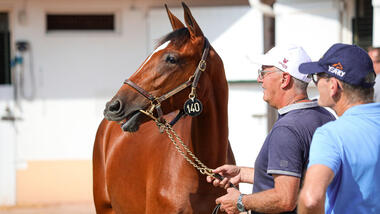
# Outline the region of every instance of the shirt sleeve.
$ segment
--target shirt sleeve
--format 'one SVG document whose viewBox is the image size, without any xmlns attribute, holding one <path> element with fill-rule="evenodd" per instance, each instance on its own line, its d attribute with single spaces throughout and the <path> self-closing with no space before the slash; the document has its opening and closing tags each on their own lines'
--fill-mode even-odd
<svg viewBox="0 0 380 214">
<path fill-rule="evenodd" d="M 326 166 L 333 170 L 335 175 L 339 169 L 341 165 L 340 151 L 338 141 L 334 139 L 334 135 L 329 134 L 328 130 L 324 129 L 321 127 L 316 130 L 316 131 L 313 137 L 310 150 L 308 167 L 309 167 L 315 164 L 321 164 Z"/>
<path fill-rule="evenodd" d="M 303 159 L 304 148 L 302 145 L 300 137 L 293 131 L 287 127 L 276 127 L 272 132 L 269 140 L 268 157 L 268 163 L 267 174 L 275 174 L 288 175 L 297 177 L 301 177 L 303 172 L 303 165 L 305 162 Z"/>
</svg>

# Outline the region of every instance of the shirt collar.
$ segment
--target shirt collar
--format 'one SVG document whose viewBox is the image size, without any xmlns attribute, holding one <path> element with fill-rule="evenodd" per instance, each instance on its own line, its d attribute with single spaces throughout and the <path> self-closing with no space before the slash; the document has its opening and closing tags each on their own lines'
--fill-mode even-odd
<svg viewBox="0 0 380 214">
<path fill-rule="evenodd" d="M 314 100 L 310 102 L 303 102 L 299 103 L 291 104 L 280 109 L 278 109 L 278 113 L 281 115 L 285 114 L 293 110 L 297 110 L 302 109 L 311 108 L 319 106 L 317 100 Z"/>
<path fill-rule="evenodd" d="M 369 113 L 376 112 L 378 114 L 380 111 L 380 103 L 369 103 L 365 104 L 362 104 L 354 106 L 348 109 L 344 112 L 342 116 L 345 115 L 363 114 L 367 114 Z M 371 112 L 367 110 L 370 108 L 372 108 Z"/>
</svg>

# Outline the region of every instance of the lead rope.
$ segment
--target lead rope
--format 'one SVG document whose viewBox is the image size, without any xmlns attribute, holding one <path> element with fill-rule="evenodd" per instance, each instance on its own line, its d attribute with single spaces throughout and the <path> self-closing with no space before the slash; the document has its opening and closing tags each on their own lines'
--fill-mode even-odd
<svg viewBox="0 0 380 214">
<path fill-rule="evenodd" d="M 168 136 L 173 143 L 176 148 L 187 161 L 202 174 L 205 174 L 215 178 L 216 179 L 222 180 L 225 178 L 224 177 L 218 174 L 213 173 L 211 169 L 206 166 L 195 156 L 183 142 L 182 140 L 176 133 L 170 125 L 171 124 L 165 123 L 166 127 L 165 130 L 168 135 Z M 195 163 L 187 156 L 183 150 L 181 150 L 177 143 L 170 132 L 172 132 L 176 138 L 181 144 L 182 146 L 185 150 L 199 165 Z M 221 204 L 217 204 L 214 209 L 213 208 L 212 214 L 216 214 L 219 212 Z M 229 182 L 229 186 L 238 189 L 236 186 Z"/>
<path fill-rule="evenodd" d="M 202 163 L 190 150 L 184 143 L 174 130 L 171 125 L 164 120 L 164 123 L 159 121 L 152 113 L 144 110 L 140 110 L 140 111 L 153 119 L 160 130 L 164 130 L 167 134 L 169 138 L 179 153 L 183 156 L 185 160 L 189 163 L 202 174 L 204 174 L 212 177 L 219 180 L 223 180 L 225 178 L 224 177 L 218 174 L 213 173 L 212 170 Z M 220 209 L 221 204 L 217 204 L 215 208 L 213 209 L 212 214 L 217 214 Z M 230 183 L 229 182 L 229 186 L 233 188 L 238 189 L 234 184 Z M 177 141 L 181 144 L 185 151 L 182 150 L 178 144 Z M 189 156 L 194 159 L 192 160 L 187 156 Z M 173 136 L 174 134 L 175 138 Z"/>
<path fill-rule="evenodd" d="M 140 110 L 140 112 L 141 112 L 152 118 L 156 123 L 156 124 L 159 128 L 159 130 L 164 130 L 167 134 L 169 138 L 179 153 L 183 156 L 185 160 L 189 163 L 201 173 L 219 179 L 218 176 L 214 176 L 217 175 L 211 171 L 213 170 L 209 168 L 198 159 L 184 143 L 183 141 L 174 130 L 170 124 L 165 121 L 163 122 L 159 121 L 153 114 L 149 112 L 144 110 Z M 183 148 L 182 150 L 178 144 L 178 142 L 180 143 Z M 190 159 L 192 158 L 193 160 Z"/>
<path fill-rule="evenodd" d="M 170 125 L 171 124 L 166 124 L 166 128 L 167 127 L 165 130 L 168 135 L 168 136 L 176 148 L 187 161 L 202 174 L 205 174 L 210 176 L 215 177 L 214 174 L 211 169 L 204 165 L 189 149 L 183 142 L 181 138 L 178 136 L 174 130 Z M 176 141 L 173 137 L 172 134 L 174 134 L 174 135 L 177 140 L 181 144 L 185 151 L 185 152 L 179 147 Z M 195 160 L 196 163 L 189 158 L 188 155 L 194 160 Z M 188 154 L 187 156 L 186 153 Z"/>
</svg>

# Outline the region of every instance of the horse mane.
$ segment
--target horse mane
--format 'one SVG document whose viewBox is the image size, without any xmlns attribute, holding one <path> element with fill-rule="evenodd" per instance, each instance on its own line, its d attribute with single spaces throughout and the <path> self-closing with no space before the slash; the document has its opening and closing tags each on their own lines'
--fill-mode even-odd
<svg viewBox="0 0 380 214">
<path fill-rule="evenodd" d="M 178 47 L 182 46 L 190 37 L 190 33 L 188 29 L 186 28 L 181 28 L 179 29 L 174 31 L 166 35 L 159 39 L 155 46 L 155 49 L 161 45 L 168 41 L 172 41 L 175 46 Z"/>
</svg>

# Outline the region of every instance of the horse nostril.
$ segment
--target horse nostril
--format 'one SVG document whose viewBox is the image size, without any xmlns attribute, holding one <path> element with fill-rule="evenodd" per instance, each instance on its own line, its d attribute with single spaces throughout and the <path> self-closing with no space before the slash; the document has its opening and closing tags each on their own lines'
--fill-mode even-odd
<svg viewBox="0 0 380 214">
<path fill-rule="evenodd" d="M 115 112 L 113 113 L 118 112 L 121 110 L 121 102 L 120 100 L 116 100 L 114 101 L 110 104 L 108 108 L 110 112 Z"/>
</svg>

